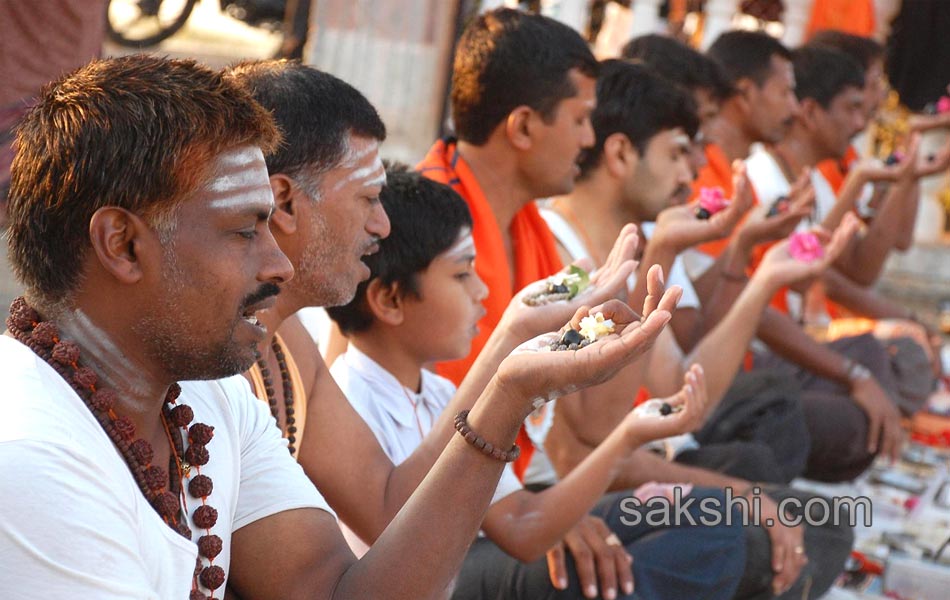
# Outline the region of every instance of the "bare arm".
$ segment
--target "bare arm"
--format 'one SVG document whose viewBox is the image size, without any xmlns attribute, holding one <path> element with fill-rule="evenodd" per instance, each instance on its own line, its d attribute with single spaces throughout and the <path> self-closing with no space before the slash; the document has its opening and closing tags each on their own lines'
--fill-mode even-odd
<svg viewBox="0 0 950 600">
<path fill-rule="evenodd" d="M 693 430 L 700 424 L 706 409 L 705 383 L 701 369 L 694 367 L 686 376 L 683 386 L 675 396 L 667 399 L 671 405 L 685 407 L 682 411 L 666 418 L 651 416 L 630 412 L 620 425 L 564 478 L 555 485 L 537 494 L 524 492 L 512 494 L 493 505 L 489 510 L 483 527 L 490 538 L 508 553 L 525 562 L 530 562 L 540 557 L 557 542 L 590 510 L 621 472 L 630 454 L 638 447 L 648 441 Z"/>
<path fill-rule="evenodd" d="M 288 511 L 258 521 L 235 532 L 232 541 L 232 585 L 239 596 L 247 599 L 292 598 L 308 597 L 342 599 L 386 598 L 407 599 L 429 598 L 442 592 L 457 569 L 482 520 L 504 464 L 474 449 L 462 437 L 454 435 L 427 476 L 400 512 L 361 561 L 356 562 L 328 514 L 315 510 Z M 509 354 L 469 415 L 470 426 L 488 441 L 502 448 L 510 446 L 536 398 L 547 397 L 557 390 L 586 386 L 604 380 L 644 351 L 669 320 L 669 312 L 657 311 L 643 323 L 633 319 L 629 308 L 615 301 L 600 308 L 617 316 L 618 332 L 577 352 L 537 352 L 541 339 Z M 407 567 L 405 558 L 409 556 L 427 566 L 424 574 Z M 275 548 L 281 548 L 281 560 L 262 561 L 260 557 L 272 554 Z"/>
</svg>

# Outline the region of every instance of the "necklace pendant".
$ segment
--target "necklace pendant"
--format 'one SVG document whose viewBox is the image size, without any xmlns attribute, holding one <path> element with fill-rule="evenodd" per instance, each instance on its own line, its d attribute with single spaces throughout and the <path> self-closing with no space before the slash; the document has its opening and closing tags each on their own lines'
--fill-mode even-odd
<svg viewBox="0 0 950 600">
<path fill-rule="evenodd" d="M 186 478 L 190 478 L 190 471 L 192 466 L 189 462 L 182 461 L 180 467 L 182 474 L 182 476 Z"/>
</svg>

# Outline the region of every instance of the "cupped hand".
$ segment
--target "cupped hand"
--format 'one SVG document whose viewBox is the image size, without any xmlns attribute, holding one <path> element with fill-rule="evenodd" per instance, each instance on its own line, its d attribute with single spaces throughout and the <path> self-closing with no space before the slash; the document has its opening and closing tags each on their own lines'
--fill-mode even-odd
<svg viewBox="0 0 950 600">
<path fill-rule="evenodd" d="M 696 245 L 728 237 L 737 225 L 752 207 L 754 202 L 751 186 L 743 164 L 739 163 L 734 169 L 734 195 L 728 206 L 705 219 L 696 218 L 696 204 L 674 206 L 661 211 L 657 217 L 655 230 L 651 238 L 651 243 L 662 244 L 679 253 Z"/>
<path fill-rule="evenodd" d="M 572 318 L 570 326 L 578 330 L 581 318 L 600 312 L 614 323 L 614 332 L 583 348 L 567 351 L 553 351 L 550 345 L 561 336 L 556 332 L 541 335 L 521 345 L 502 361 L 496 377 L 499 383 L 515 395 L 536 405 L 608 380 L 619 370 L 649 350 L 672 316 L 669 310 L 658 308 L 643 318 L 620 300 L 610 300 L 594 308 L 581 307 Z M 675 285 L 660 298 L 658 306 L 674 306 L 682 291 Z"/>
<path fill-rule="evenodd" d="M 625 418 L 622 424 L 628 430 L 628 435 L 640 445 L 650 441 L 675 436 L 694 431 L 699 428 L 705 419 L 708 402 L 704 371 L 700 365 L 694 363 L 685 374 L 683 387 L 675 395 L 662 399 L 652 399 L 630 412 Z M 673 411 L 664 416 L 658 410 L 663 403 L 668 404 Z"/>
<path fill-rule="evenodd" d="M 531 306 L 522 301 L 525 297 L 544 291 L 547 287 L 547 279 L 531 283 L 515 295 L 502 317 L 499 327 L 504 327 L 519 339 L 526 340 L 542 333 L 557 329 L 583 306 L 600 304 L 612 298 L 625 298 L 627 292 L 626 281 L 638 266 L 634 258 L 639 242 L 636 225 L 628 224 L 621 230 L 604 265 L 591 273 L 589 286 L 572 299 Z M 593 263 L 588 259 L 573 263 L 590 272 Z M 566 267 L 561 272 L 566 274 L 571 267 Z"/>
<path fill-rule="evenodd" d="M 786 202 L 785 208 L 780 212 L 771 216 L 767 215 L 772 206 L 762 206 L 752 212 L 750 216 L 740 227 L 737 234 L 746 249 L 750 250 L 759 244 L 771 242 L 785 238 L 793 232 L 802 219 L 812 214 L 814 208 L 816 196 L 808 172 L 804 171 L 796 180 L 791 187 Z"/>
<path fill-rule="evenodd" d="M 831 236 L 819 229 L 813 232 L 817 237 L 823 248 L 823 256 L 809 261 L 804 261 L 794 258 L 789 251 L 790 238 L 777 243 L 766 252 L 753 278 L 765 282 L 772 288 L 778 288 L 814 278 L 823 273 L 840 255 L 860 226 L 858 219 L 853 213 L 848 213 Z"/>
</svg>

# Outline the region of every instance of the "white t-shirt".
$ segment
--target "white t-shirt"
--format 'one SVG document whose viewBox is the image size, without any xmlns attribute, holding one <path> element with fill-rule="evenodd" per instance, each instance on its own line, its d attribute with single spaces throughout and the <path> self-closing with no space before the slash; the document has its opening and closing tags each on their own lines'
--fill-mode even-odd
<svg viewBox="0 0 950 600">
<path fill-rule="evenodd" d="M 121 455 L 75 391 L 44 361 L 14 339 L 0 335 L 0 524 L 0 598 L 90 598 L 183 599 L 189 596 L 197 552 L 196 544 L 186 540 L 164 523 L 140 491 Z M 207 502 L 218 511 L 218 521 L 210 531 L 223 539 L 223 550 L 215 560 L 228 574 L 231 532 L 260 519 L 285 510 L 308 507 L 332 511 L 291 456 L 264 403 L 255 399 L 242 376 L 215 381 L 183 382 L 180 401 L 194 409 L 195 420 L 215 427 L 214 436 L 208 446 L 211 461 L 200 470 L 212 478 L 214 489 Z M 194 539 L 206 532 L 196 528 L 190 518 L 198 501 L 186 493 L 187 512 Z"/>
<path fill-rule="evenodd" d="M 394 464 L 399 465 L 412 454 L 429 433 L 440 414 L 444 411 L 456 390 L 453 382 L 427 370 L 422 371 L 421 392 L 417 394 L 406 388 L 390 373 L 372 359 L 350 344 L 344 354 L 337 358 L 330 371 L 336 382 L 351 404 L 371 429 L 382 447 Z M 523 488 L 509 463 L 503 471 L 491 503 L 495 503 L 512 493 Z"/>
</svg>

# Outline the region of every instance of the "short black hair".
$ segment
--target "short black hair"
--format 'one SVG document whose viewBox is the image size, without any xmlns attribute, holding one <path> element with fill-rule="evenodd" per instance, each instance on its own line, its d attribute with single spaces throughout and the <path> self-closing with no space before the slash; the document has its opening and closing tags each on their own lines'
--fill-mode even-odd
<svg viewBox="0 0 950 600">
<path fill-rule="evenodd" d="M 582 178 L 600 163 L 606 138 L 615 133 L 624 133 L 642 156 L 645 152 L 650 140 L 660 132 L 680 127 L 692 138 L 696 133 L 700 124 L 695 101 L 684 89 L 654 72 L 646 65 L 615 59 L 601 62 L 601 73 L 597 83 L 597 105 L 591 118 L 596 137 L 594 146 L 584 150 L 579 162 Z"/>
<path fill-rule="evenodd" d="M 475 18 L 460 38 L 454 59 L 451 101 L 455 132 L 460 140 L 476 145 L 484 145 L 494 130 L 518 106 L 528 106 L 541 113 L 545 119 L 553 117 L 560 100 L 574 96 L 578 91 L 569 77 L 569 71 L 575 68 L 587 76 L 596 77 L 597 62 L 584 39 L 570 27 L 548 17 L 503 8 L 487 12 Z"/>
<path fill-rule="evenodd" d="M 738 81 L 744 78 L 752 80 L 760 88 L 771 75 L 773 55 L 791 61 L 791 52 L 778 40 L 763 32 L 735 30 L 722 33 L 707 51 L 707 55 L 719 65 L 729 84 L 733 89 Z"/>
<path fill-rule="evenodd" d="M 95 212 L 105 206 L 120 207 L 143 217 L 161 234 L 173 228 L 177 207 L 207 181 L 214 157 L 229 149 L 243 144 L 259 145 L 266 154 L 277 145 L 281 137 L 268 113 L 250 95 L 220 74 L 190 60 L 171 60 L 139 54 L 92 62 L 44 88 L 38 101 L 18 127 L 9 194 L 9 258 L 15 274 L 36 303 L 46 311 L 62 305 L 82 284 L 83 260 L 90 248 L 89 222 Z"/>
<path fill-rule="evenodd" d="M 366 289 L 372 280 L 379 279 L 386 285 L 397 284 L 403 295 L 421 298 L 416 275 L 426 270 L 437 256 L 452 247 L 464 227 L 472 228 L 472 219 L 466 203 L 451 187 L 431 180 L 401 164 L 387 166 L 387 182 L 380 195 L 380 200 L 390 220 L 391 234 L 379 242 L 379 251 L 363 259 L 371 271 L 369 279 L 360 283 L 353 300 L 343 306 L 327 308 L 327 312 L 345 334 L 357 333 L 370 328 L 374 319 L 366 304 Z"/>
<path fill-rule="evenodd" d="M 861 89 L 865 86 L 863 70 L 858 62 L 843 52 L 826 46 L 808 44 L 793 51 L 793 62 L 796 80 L 796 95 L 800 101 L 809 98 L 814 100 L 826 110 L 834 98 L 849 86 Z"/>
<path fill-rule="evenodd" d="M 884 59 L 885 53 L 884 46 L 875 40 L 867 37 L 850 34 L 837 30 L 823 30 L 814 34 L 809 41 L 809 45 L 815 45 L 832 47 L 847 54 L 863 66 L 865 73 L 874 61 Z"/>
<path fill-rule="evenodd" d="M 305 170 L 311 175 L 318 176 L 337 166 L 347 149 L 347 136 L 353 134 L 382 141 L 386 139 L 386 128 L 376 110 L 366 97 L 351 85 L 332 75 L 302 64 L 298 61 L 278 60 L 244 61 L 226 69 L 226 76 L 248 90 L 257 101 L 271 112 L 284 137 L 284 142 L 275 152 L 265 157 L 269 174 L 296 175 Z"/>
<path fill-rule="evenodd" d="M 680 41 L 669 36 L 657 34 L 647 34 L 632 39 L 622 48 L 621 57 L 627 59 L 635 59 L 647 65 L 655 72 L 692 92 L 701 89 L 708 90 L 714 98 L 723 99 L 731 94 L 731 86 L 715 61 Z"/>
</svg>

